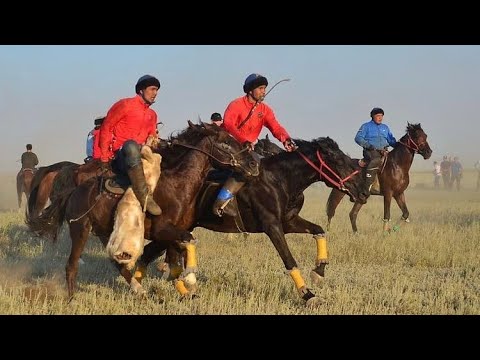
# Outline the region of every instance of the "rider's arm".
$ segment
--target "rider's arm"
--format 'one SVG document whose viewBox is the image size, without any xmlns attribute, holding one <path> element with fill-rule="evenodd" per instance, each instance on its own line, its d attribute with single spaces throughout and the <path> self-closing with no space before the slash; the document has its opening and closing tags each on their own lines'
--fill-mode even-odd
<svg viewBox="0 0 480 360">
<path fill-rule="evenodd" d="M 290 139 L 290 135 L 288 133 L 280 124 L 276 118 L 274 113 L 272 109 L 267 106 L 265 106 L 266 111 L 264 120 L 264 124 L 271 132 L 274 137 L 282 143 L 283 143 L 288 139 Z"/>
<path fill-rule="evenodd" d="M 99 134 L 100 158 L 102 162 L 109 162 L 109 157 L 108 151 L 112 140 L 114 127 L 121 119 L 124 116 L 127 109 L 126 103 L 124 101 L 120 100 L 112 106 L 108 112 L 106 117 L 100 128 Z"/>
<path fill-rule="evenodd" d="M 354 139 L 357 144 L 364 148 L 369 148 L 370 144 L 365 140 L 367 129 L 367 124 L 363 124 L 358 131 Z"/>
<path fill-rule="evenodd" d="M 397 142 L 395 138 L 389 128 L 387 127 L 388 128 L 387 141 L 390 146 L 394 147 Z"/>
</svg>

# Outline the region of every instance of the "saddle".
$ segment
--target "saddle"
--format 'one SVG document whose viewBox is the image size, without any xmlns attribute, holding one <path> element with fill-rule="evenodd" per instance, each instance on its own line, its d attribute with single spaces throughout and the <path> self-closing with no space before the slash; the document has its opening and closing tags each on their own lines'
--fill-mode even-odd
<svg viewBox="0 0 480 360">
<path fill-rule="evenodd" d="M 373 183 L 370 190 L 370 194 L 373 195 L 380 195 L 382 194 L 380 185 L 379 180 L 379 174 L 381 174 L 386 164 L 386 161 L 388 156 L 388 152 L 383 155 L 382 154 L 381 162 L 379 166 L 379 170 L 376 175 Z M 360 159 L 352 159 L 354 162 L 354 166 L 358 166 L 359 167 L 364 171 L 368 163 L 362 158 Z"/>
<path fill-rule="evenodd" d="M 118 176 L 115 176 L 105 179 L 104 186 L 104 190 L 113 194 L 118 195 L 123 195 L 126 191 L 130 185 L 130 183 L 127 183 L 123 181 L 118 181 Z"/>
<path fill-rule="evenodd" d="M 198 214 L 206 208 L 208 212 L 212 207 L 217 195 L 227 178 L 223 179 L 208 180 L 208 176 L 206 181 L 200 190 L 200 195 L 196 205 L 196 210 Z M 236 195 L 229 203 L 227 206 L 231 206 L 234 210 L 235 215 L 233 218 L 235 223 L 237 227 L 240 232 L 247 232 L 245 227 L 240 213 Z M 230 215 L 224 214 L 223 217 L 227 217 Z"/>
</svg>

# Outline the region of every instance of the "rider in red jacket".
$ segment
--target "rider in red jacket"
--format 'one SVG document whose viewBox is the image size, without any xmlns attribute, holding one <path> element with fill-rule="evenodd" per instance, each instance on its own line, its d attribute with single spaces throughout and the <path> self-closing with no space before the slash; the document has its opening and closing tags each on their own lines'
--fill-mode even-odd
<svg viewBox="0 0 480 360">
<path fill-rule="evenodd" d="M 294 151 L 296 147 L 287 131 L 278 122 L 273 111 L 267 104 L 263 103 L 266 93 L 266 88 L 268 85 L 268 80 L 264 76 L 257 74 L 251 74 L 246 79 L 243 86 L 243 89 L 246 95 L 232 101 L 228 106 L 225 112 L 223 125 L 226 130 L 241 143 L 245 143 L 252 151 L 263 126 L 268 128 L 271 132 L 284 146 L 287 152 Z M 227 204 L 232 200 L 234 196 L 245 183 L 244 179 L 237 175 L 232 175 L 227 180 L 218 195 L 213 207 L 213 213 L 221 217 L 224 212 L 231 216 L 236 214 L 230 209 L 226 208 Z"/>
<path fill-rule="evenodd" d="M 149 136 L 157 137 L 157 114 L 150 107 L 154 102 L 160 87 L 160 81 L 151 75 L 144 75 L 138 81 L 135 87 L 136 97 L 122 99 L 115 103 L 110 109 L 100 129 L 99 137 L 100 151 L 100 158 L 103 168 L 108 168 L 109 161 L 113 159 L 112 167 L 118 175 L 128 175 L 133 190 L 142 207 L 146 204 L 146 210 L 153 215 L 160 215 L 162 210 L 149 194 L 144 175 L 140 151 Z"/>
</svg>

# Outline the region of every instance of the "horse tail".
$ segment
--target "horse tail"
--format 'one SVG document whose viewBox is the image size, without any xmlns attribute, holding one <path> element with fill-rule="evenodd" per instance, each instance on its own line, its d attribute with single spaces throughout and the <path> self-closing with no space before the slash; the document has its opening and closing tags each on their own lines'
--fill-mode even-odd
<svg viewBox="0 0 480 360">
<path fill-rule="evenodd" d="M 52 190 L 51 202 L 50 206 L 45 209 L 39 217 L 26 217 L 26 223 L 31 231 L 43 236 L 46 236 L 56 241 L 59 230 L 64 220 L 66 208 L 66 205 L 70 196 L 77 186 L 75 180 L 76 173 L 74 170 L 79 165 L 75 164 L 62 169 L 58 174 L 55 179 Z"/>
</svg>

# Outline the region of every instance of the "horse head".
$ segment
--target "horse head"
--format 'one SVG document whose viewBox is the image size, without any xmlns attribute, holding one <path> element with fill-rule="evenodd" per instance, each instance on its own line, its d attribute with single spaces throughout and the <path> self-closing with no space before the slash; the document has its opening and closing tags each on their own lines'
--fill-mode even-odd
<svg viewBox="0 0 480 360">
<path fill-rule="evenodd" d="M 335 141 L 329 137 L 321 137 L 309 142 L 299 139 L 295 139 L 300 154 L 309 165 L 317 171 L 318 179 L 330 187 L 335 188 L 347 194 L 352 202 L 366 203 L 367 197 L 365 190 L 366 189 L 365 180 L 361 176 L 352 159 L 343 152 Z"/>
<path fill-rule="evenodd" d="M 432 151 L 427 141 L 427 135 L 422 128 L 420 124 L 411 124 L 407 122 L 406 134 L 400 139 L 400 142 L 413 151 L 422 155 L 425 160 L 429 159 L 432 155 Z"/>
<path fill-rule="evenodd" d="M 259 164 L 253 157 L 248 148 L 240 143 L 224 129 L 216 125 L 202 122 L 195 124 L 188 120 L 188 127 L 179 135 L 170 141 L 172 145 L 178 145 L 187 148 L 197 150 L 205 154 L 209 157 L 212 167 L 222 169 L 232 169 L 248 177 L 259 175 Z M 168 161 L 168 155 L 162 158 Z"/>
<path fill-rule="evenodd" d="M 267 157 L 283 152 L 284 150 L 269 139 L 268 134 L 267 134 L 265 138 L 266 139 L 260 139 L 255 145 L 255 152 L 262 156 Z"/>
</svg>

